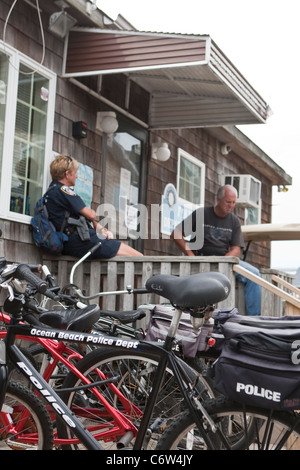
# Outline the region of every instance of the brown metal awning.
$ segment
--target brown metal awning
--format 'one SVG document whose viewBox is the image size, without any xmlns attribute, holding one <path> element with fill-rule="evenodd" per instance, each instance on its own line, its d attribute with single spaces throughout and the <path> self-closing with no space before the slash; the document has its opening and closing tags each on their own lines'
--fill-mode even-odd
<svg viewBox="0 0 300 470">
<path fill-rule="evenodd" d="M 151 128 L 165 129 L 184 127 L 201 127 L 265 123 L 268 116 L 268 105 L 253 88 L 221 51 L 209 36 L 159 33 L 82 28 L 74 28 L 69 34 L 65 50 L 63 77 L 80 77 L 94 75 L 123 73 L 151 94 L 151 104 L 149 112 L 149 124 Z"/>
</svg>

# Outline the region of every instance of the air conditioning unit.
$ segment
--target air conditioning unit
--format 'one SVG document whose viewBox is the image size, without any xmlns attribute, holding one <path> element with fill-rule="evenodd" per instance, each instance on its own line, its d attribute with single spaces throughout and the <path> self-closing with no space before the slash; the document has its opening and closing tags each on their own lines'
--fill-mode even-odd
<svg viewBox="0 0 300 470">
<path fill-rule="evenodd" d="M 235 187 L 238 194 L 236 203 L 244 207 L 253 207 L 258 208 L 259 206 L 261 195 L 261 182 L 255 178 L 251 175 L 244 174 L 242 175 L 227 175 L 223 176 L 223 184 L 229 184 Z"/>
</svg>

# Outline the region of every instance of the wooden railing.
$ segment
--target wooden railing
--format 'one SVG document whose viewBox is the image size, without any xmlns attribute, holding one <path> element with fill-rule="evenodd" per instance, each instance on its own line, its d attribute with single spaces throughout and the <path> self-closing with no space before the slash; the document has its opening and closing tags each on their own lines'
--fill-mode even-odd
<svg viewBox="0 0 300 470">
<path fill-rule="evenodd" d="M 268 270 L 262 270 L 262 277 L 257 276 L 254 274 L 249 272 L 236 263 L 233 267 L 234 271 L 244 276 L 248 279 L 256 283 L 262 287 L 262 315 L 279 316 L 283 314 L 290 315 L 300 315 L 300 296 L 299 298 L 300 291 L 292 283 L 292 276 L 270 269 Z"/>
<path fill-rule="evenodd" d="M 243 286 L 235 282 L 235 272 L 239 271 L 246 277 L 248 277 L 262 286 L 262 314 L 270 316 L 280 316 L 284 313 L 291 313 L 291 306 L 293 306 L 293 313 L 297 313 L 297 310 L 300 306 L 300 300 L 293 294 L 288 293 L 287 287 L 292 285 L 291 279 L 287 274 L 268 269 L 261 270 L 262 278 L 255 276 L 242 268 L 238 264 L 238 258 L 232 257 L 189 257 L 181 256 L 177 257 L 167 256 L 154 257 L 145 256 L 141 257 L 116 257 L 109 260 L 87 260 L 76 269 L 74 275 L 74 282 L 87 296 L 100 292 L 104 293 L 122 290 L 127 286 L 136 287 L 144 287 L 147 279 L 156 274 L 168 274 L 184 276 L 200 272 L 217 271 L 221 272 L 229 278 L 232 287 L 228 298 L 217 306 L 222 308 L 231 307 L 238 307 L 240 313 L 245 315 L 245 309 L 243 291 Z M 104 295 L 100 297 L 100 304 L 103 309 L 129 310 L 143 304 L 152 304 L 161 303 L 166 300 L 152 294 L 134 295 L 128 294 L 120 295 Z M 69 283 L 71 269 L 78 260 L 72 257 L 44 255 L 43 261 L 57 278 L 57 283 L 61 286 Z M 273 282 L 282 283 L 281 288 L 275 286 Z"/>
<path fill-rule="evenodd" d="M 184 276 L 200 272 L 219 271 L 228 277 L 232 286 L 231 291 L 227 299 L 220 303 L 220 307 L 231 307 L 235 305 L 235 278 L 232 266 L 238 261 L 236 257 L 194 257 L 172 257 L 168 256 L 156 257 L 142 256 L 144 257 L 116 257 L 109 260 L 87 260 L 76 269 L 74 275 L 74 282 L 87 296 L 100 292 L 104 293 L 123 289 L 127 286 L 136 287 L 144 287 L 147 279 L 156 274 L 168 274 Z M 101 299 L 101 306 L 106 309 L 128 310 L 146 303 L 161 303 L 165 300 L 153 294 L 132 295 L 123 294 L 121 295 L 104 295 Z M 58 286 L 67 285 L 70 281 L 70 272 L 77 259 L 70 257 L 59 257 L 43 255 L 43 262 L 57 278 Z"/>
</svg>

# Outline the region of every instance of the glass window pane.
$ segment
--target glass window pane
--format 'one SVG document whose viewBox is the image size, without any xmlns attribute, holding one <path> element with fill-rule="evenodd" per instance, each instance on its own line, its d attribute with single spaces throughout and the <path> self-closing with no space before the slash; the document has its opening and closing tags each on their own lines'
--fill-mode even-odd
<svg viewBox="0 0 300 470">
<path fill-rule="evenodd" d="M 14 141 L 13 164 L 11 188 L 10 211 L 28 215 L 33 215 L 34 208 L 36 201 L 40 198 L 42 194 L 44 163 L 45 143 L 47 120 L 47 92 L 49 85 L 49 80 L 37 73 L 32 73 L 28 67 L 21 64 L 18 85 L 18 94 L 16 116 L 16 123 Z"/>
<path fill-rule="evenodd" d="M 2 157 L 3 151 L 4 133 L 5 117 L 6 103 L 6 95 L 8 76 L 8 66 L 9 62 L 7 56 L 1 53 L 0 54 L 0 168 L 2 165 Z"/>
<path fill-rule="evenodd" d="M 202 175 L 202 171 L 201 162 L 199 162 L 199 165 L 195 163 L 181 154 L 179 158 L 180 158 L 179 174 L 179 184 L 178 193 L 179 197 L 194 204 L 199 205 L 201 204 L 201 193 Z"/>
</svg>

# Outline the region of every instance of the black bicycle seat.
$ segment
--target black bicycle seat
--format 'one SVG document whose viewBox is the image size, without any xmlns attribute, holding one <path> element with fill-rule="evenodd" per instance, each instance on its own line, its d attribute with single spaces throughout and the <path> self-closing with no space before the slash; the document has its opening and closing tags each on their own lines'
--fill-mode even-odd
<svg viewBox="0 0 300 470">
<path fill-rule="evenodd" d="M 40 315 L 39 320 L 46 325 L 58 329 L 78 331 L 82 332 L 87 330 L 93 326 L 95 322 L 97 322 L 100 317 L 100 309 L 98 305 L 94 304 L 86 307 L 82 309 L 74 309 L 58 310 L 48 311 Z"/>
<path fill-rule="evenodd" d="M 146 312 L 143 310 L 137 310 L 121 311 L 101 310 L 100 312 L 100 316 L 103 316 L 112 318 L 119 321 L 124 324 L 131 323 L 135 321 L 143 318 L 146 316 Z"/>
<path fill-rule="evenodd" d="M 221 273 L 217 272 L 207 272 L 194 274 L 189 276 L 179 277 L 172 275 L 156 275 L 150 278 L 146 283 L 146 288 L 150 291 L 168 299 L 172 304 L 180 308 L 186 308 L 205 307 L 221 301 L 227 298 L 229 294 L 231 286 L 229 279 Z"/>
</svg>

